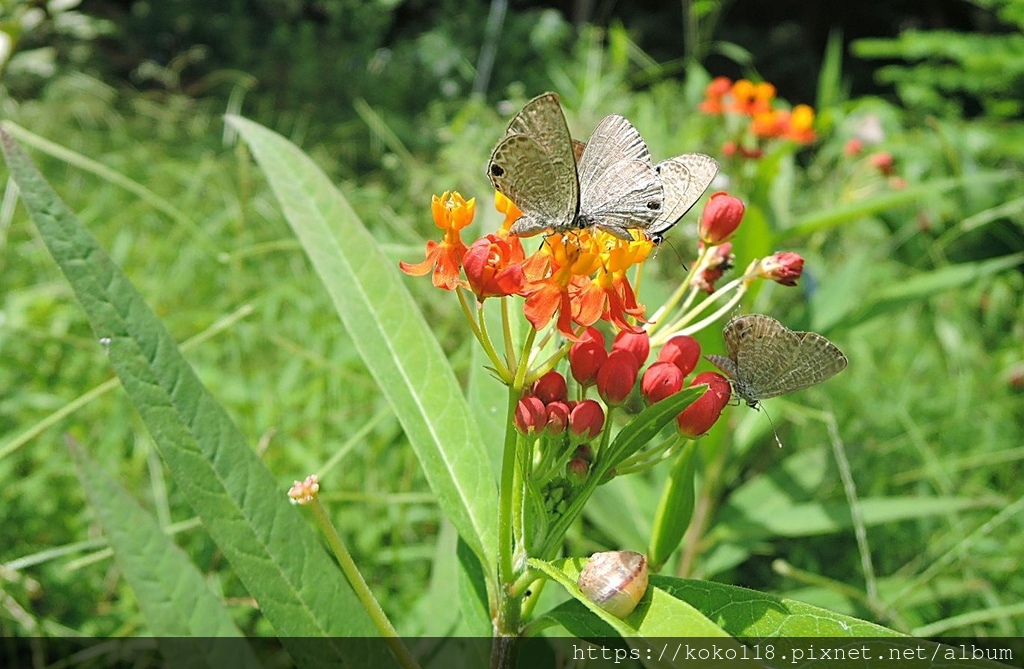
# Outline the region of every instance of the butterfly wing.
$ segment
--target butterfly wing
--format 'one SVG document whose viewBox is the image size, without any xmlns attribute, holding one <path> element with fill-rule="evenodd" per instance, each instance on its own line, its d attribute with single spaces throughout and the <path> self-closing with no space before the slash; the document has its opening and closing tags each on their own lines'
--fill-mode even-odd
<svg viewBox="0 0 1024 669">
<path fill-rule="evenodd" d="M 848 361 L 844 354 L 831 342 L 822 335 L 812 332 L 790 332 L 793 343 L 786 345 L 784 349 L 776 350 L 776 355 L 783 360 L 775 374 L 772 383 L 768 384 L 761 394 L 766 398 L 797 391 L 822 382 L 833 376 L 846 367 Z"/>
<path fill-rule="evenodd" d="M 737 380 L 753 400 L 765 399 L 800 390 L 824 381 L 845 368 L 847 359 L 838 348 L 822 335 L 811 332 L 793 332 L 775 319 L 761 314 L 749 314 L 732 319 L 723 332 L 730 358 L 735 361 Z"/>
<path fill-rule="evenodd" d="M 654 223 L 662 209 L 664 197 L 662 185 L 653 165 L 647 145 L 633 125 L 621 115 L 609 115 L 600 122 L 587 143 L 579 162 L 580 206 L 578 227 L 596 226 L 623 239 L 632 239 L 629 229 L 647 229 Z"/>
<path fill-rule="evenodd" d="M 510 121 L 505 134 L 493 150 L 488 167 L 488 175 L 494 188 L 507 196 L 525 214 L 512 227 L 513 234 L 524 235 L 536 234 L 548 229 L 563 230 L 573 226 L 579 207 L 579 185 L 572 140 L 556 94 L 546 93 L 532 100 Z"/>
<path fill-rule="evenodd" d="M 699 199 L 710 185 L 719 170 L 719 164 L 709 156 L 697 153 L 688 153 L 660 162 L 655 166 L 662 183 L 664 194 L 664 203 L 662 212 L 655 222 L 646 230 L 647 237 L 656 243 L 660 243 L 663 234 L 677 223 Z"/>
</svg>

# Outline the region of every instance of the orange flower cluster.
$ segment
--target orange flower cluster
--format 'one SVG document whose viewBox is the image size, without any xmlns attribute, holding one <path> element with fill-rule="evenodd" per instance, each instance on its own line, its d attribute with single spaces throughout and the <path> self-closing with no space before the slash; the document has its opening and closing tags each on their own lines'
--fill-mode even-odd
<svg viewBox="0 0 1024 669">
<path fill-rule="evenodd" d="M 425 260 L 417 264 L 400 262 L 400 268 L 409 275 L 424 275 L 432 271 L 434 286 L 447 290 L 465 288 L 471 290 L 480 302 L 489 297 L 519 295 L 525 298 L 524 314 L 534 328 L 540 331 L 555 317 L 559 332 L 568 339 L 576 341 L 575 326 L 587 327 L 602 319 L 614 324 L 621 330 L 636 332 L 640 330 L 630 319 L 643 320 L 644 307 L 638 303 L 626 270 L 646 259 L 653 247 L 653 243 L 644 239 L 625 241 L 593 228 L 547 236 L 536 253 L 526 256 L 520 239 L 508 233 L 509 227 L 522 215 L 513 203 L 500 193 L 496 193 L 495 206 L 506 217 L 499 231 L 480 238 L 468 247 L 461 241 L 461 231 L 473 220 L 476 200 L 465 201 L 459 193 L 447 193 L 434 197 L 431 208 L 435 224 L 445 232 L 442 242 L 428 241 Z"/>
<path fill-rule="evenodd" d="M 754 83 L 744 78 L 734 82 L 726 77 L 716 77 L 705 89 L 705 98 L 699 107 L 703 112 L 715 115 L 727 114 L 750 118 L 749 124 L 740 137 L 725 143 L 722 151 L 728 155 L 738 155 L 748 158 L 759 158 L 763 152 L 759 142 L 766 139 L 780 138 L 806 145 L 814 141 L 815 135 L 813 127 L 815 116 L 814 110 L 808 105 L 800 104 L 789 110 L 774 107 L 776 88 L 768 82 Z M 745 140 L 747 135 L 753 135 L 753 143 Z"/>
</svg>

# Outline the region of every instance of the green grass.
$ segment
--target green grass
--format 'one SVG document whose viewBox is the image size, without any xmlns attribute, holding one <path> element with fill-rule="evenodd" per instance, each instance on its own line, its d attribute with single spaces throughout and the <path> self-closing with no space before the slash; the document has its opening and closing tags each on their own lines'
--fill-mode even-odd
<svg viewBox="0 0 1024 669">
<path fill-rule="evenodd" d="M 767 405 L 785 448 L 778 450 L 762 415 L 737 406 L 702 446 L 706 460 L 721 452 L 727 477 L 693 574 L 791 597 L 908 632 L 992 635 L 1024 635 L 1024 580 L 1014 562 L 1023 552 L 1024 393 L 1010 381 L 1023 358 L 1024 312 L 1021 261 L 949 278 L 948 267 L 1019 254 L 1020 213 L 999 216 L 950 246 L 941 233 L 1021 196 L 1015 181 L 996 178 L 865 208 L 783 242 L 809 259 L 801 289 L 771 286 L 746 300 L 745 309 L 772 313 L 792 327 L 821 329 L 848 354 L 850 367 L 825 385 Z M 72 159 L 31 151 L 42 172 L 117 261 L 178 342 L 214 330 L 185 353 L 202 381 L 227 410 L 285 491 L 292 480 L 323 469 L 326 502 L 368 580 L 401 632 L 430 624 L 420 602 L 431 576 L 451 554 L 436 549 L 445 523 L 406 438 L 333 309 L 332 302 L 296 243 L 260 173 L 242 147 L 223 143 L 218 109 L 173 96 L 159 104 L 77 79 L 73 97 L 26 103 L 11 118 L 28 131 L 138 184 L 137 188 Z M 189 521 L 194 514 L 165 474 L 151 440 L 123 392 L 115 386 L 41 430 L 41 424 L 112 377 L 107 358 L 27 217 L 8 190 L 0 223 L 0 496 L 5 538 L 0 553 L 6 600 L 0 611 L 4 632 L 100 635 L 143 633 L 146 629 L 134 594 L 105 549 L 63 443 L 69 434 L 165 526 Z M 482 228 L 498 222 L 481 168 L 503 125 L 502 115 L 478 103 L 434 107 L 414 119 L 438 136 L 436 153 L 408 154 L 378 125 L 385 147 L 380 170 L 340 187 L 393 261 L 419 259 L 424 239 L 435 234 L 428 212 L 430 194 L 452 188 L 479 199 Z M 866 183 L 858 201 L 892 192 L 838 150 L 862 109 L 853 101 L 836 105 L 834 130 L 813 153 L 781 158 L 782 175 L 732 183 L 776 230 L 840 209 L 851 184 Z M 634 118 L 658 158 L 695 147 L 715 153 L 714 127 L 691 111 L 696 100 L 670 84 L 632 95 L 613 74 L 587 79 L 569 64 L 564 71 L 573 128 L 585 129 L 612 110 Z M 959 175 L 1020 169 L 986 153 L 998 144 L 998 130 L 979 122 L 968 129 L 981 139 L 968 147 L 943 143 L 960 122 L 945 120 L 949 133 L 926 133 L 887 107 L 895 121 L 889 139 L 912 186 Z M 569 555 L 644 539 L 668 466 L 649 476 L 617 480 L 595 500 L 586 525 L 570 532 Z M 272 634 L 217 547 L 200 527 L 188 523 L 174 538 L 230 603 L 243 632 Z M 452 297 L 430 289 L 426 280 L 406 280 L 461 379 L 471 374 L 471 340 Z M 664 248 L 643 296 L 650 308 L 682 273 L 676 253 Z M 305 140 L 302 147 L 333 175 L 344 152 L 326 142 Z M 762 504 L 775 505 L 780 526 L 747 525 L 736 520 Z M 682 224 L 672 242 L 687 259 L 691 243 Z M 714 327 L 700 335 L 707 351 L 721 349 Z M 962 502 L 923 510 L 927 497 Z M 856 493 L 842 482 L 845 462 Z M 915 278 L 922 290 L 898 292 Z"/>
</svg>

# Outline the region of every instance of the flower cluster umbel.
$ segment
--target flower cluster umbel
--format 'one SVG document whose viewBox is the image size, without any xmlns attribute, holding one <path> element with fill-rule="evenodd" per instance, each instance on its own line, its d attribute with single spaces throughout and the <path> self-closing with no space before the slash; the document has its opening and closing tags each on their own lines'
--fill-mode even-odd
<svg viewBox="0 0 1024 669">
<path fill-rule="evenodd" d="M 632 285 L 655 245 L 638 233 L 629 241 L 592 228 L 547 235 L 528 256 L 520 239 L 508 232 L 521 213 L 509 199 L 497 192 L 494 205 L 505 218 L 498 230 L 466 245 L 460 235 L 475 216 L 475 199 L 466 200 L 456 191 L 433 197 L 431 206 L 434 222 L 443 232 L 442 241 L 428 241 L 424 262 L 399 264 L 408 275 L 432 274 L 434 286 L 457 293 L 471 327 L 490 358 L 492 371 L 514 392 L 514 412 L 508 419 L 525 439 L 544 442 L 533 458 L 533 471 L 541 482 L 549 482 L 558 470 L 571 481 L 582 478 L 601 448 L 580 449 L 600 436 L 607 440 L 610 411 L 627 403 L 635 391 L 650 405 L 682 390 L 700 358 L 700 345 L 690 335 L 732 312 L 751 283 L 761 277 L 792 286 L 802 271 L 803 259 L 795 253 L 780 253 L 752 262 L 743 275 L 715 288 L 733 262 L 731 239 L 746 211 L 742 201 L 724 192 L 713 193 L 700 215 L 697 259 L 673 296 L 648 320 Z M 727 380 L 716 372 L 697 373 L 689 385 L 707 385 L 706 394 L 678 416 L 679 436 L 692 439 L 705 433 L 717 420 L 731 394 Z M 485 301 L 500 298 L 504 342 L 493 342 L 484 314 Z M 510 299 L 521 299 L 524 317 L 530 326 L 525 342 L 512 341 Z M 610 349 L 598 324 L 603 320 L 617 332 Z M 565 341 L 558 347 L 547 347 L 556 333 Z M 569 375 L 554 370 L 567 359 Z M 646 366 L 653 347 L 657 352 L 656 361 Z M 630 465 L 639 465 L 646 457 L 641 453 Z M 570 395 L 567 376 L 576 382 Z"/>
<path fill-rule="evenodd" d="M 722 148 L 723 153 L 728 156 L 738 155 L 743 158 L 760 158 L 764 153 L 763 141 L 779 138 L 801 144 L 810 144 L 816 137 L 813 127 L 815 116 L 813 108 L 804 104 L 799 104 L 790 109 L 776 107 L 776 88 L 768 82 L 754 83 L 745 79 L 734 81 L 726 77 L 715 77 L 705 89 L 705 98 L 699 109 L 707 114 L 725 116 L 732 130 L 732 138 L 726 141 Z"/>
</svg>

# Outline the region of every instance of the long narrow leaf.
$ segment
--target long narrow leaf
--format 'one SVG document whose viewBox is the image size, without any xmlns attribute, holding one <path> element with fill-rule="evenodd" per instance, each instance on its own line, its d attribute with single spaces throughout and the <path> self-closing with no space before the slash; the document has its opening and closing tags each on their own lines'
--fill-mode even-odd
<svg viewBox="0 0 1024 669">
<path fill-rule="evenodd" d="M 287 219 L 331 297 L 362 358 L 398 416 L 442 509 L 488 568 L 495 564 L 497 491 L 481 436 L 450 366 L 430 328 L 401 280 L 396 267 L 390 262 L 339 191 L 308 157 L 283 137 L 239 116 L 228 116 L 227 121 L 237 129 L 254 154 L 281 205 Z"/>
<path fill-rule="evenodd" d="M 142 417 L 179 488 L 278 633 L 284 636 L 372 635 L 374 630 L 364 610 L 310 527 L 297 512 L 220 404 L 206 391 L 166 330 L 128 279 L 89 232 L 67 208 L 17 144 L 5 131 L 0 130 L 5 157 L 24 201 L 49 250 L 85 310 L 99 343 L 105 348 L 115 372 Z M 367 666 L 387 659 L 331 645 L 289 643 L 287 648 L 299 662 L 313 664 L 329 660 L 342 666 Z M 331 657 L 313 657 L 327 652 Z"/>
<path fill-rule="evenodd" d="M 259 667 L 260 663 L 247 643 L 212 644 L 202 637 L 243 637 L 222 601 L 213 594 L 199 571 L 184 552 L 166 535 L 156 521 L 123 489 L 113 480 L 76 444 L 68 442 L 82 484 L 103 528 L 104 534 L 128 582 L 134 590 L 152 635 L 158 637 L 182 637 L 173 646 L 173 656 L 164 651 L 164 658 L 170 667 L 204 667 L 219 669 L 226 665 L 249 668 Z"/>
</svg>

